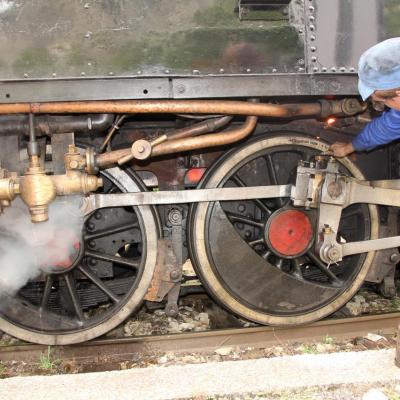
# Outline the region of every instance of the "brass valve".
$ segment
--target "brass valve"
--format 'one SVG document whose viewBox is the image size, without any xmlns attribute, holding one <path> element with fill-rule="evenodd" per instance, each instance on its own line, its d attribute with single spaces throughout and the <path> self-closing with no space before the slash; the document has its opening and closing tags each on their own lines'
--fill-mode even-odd
<svg viewBox="0 0 400 400">
<path fill-rule="evenodd" d="M 32 222 L 43 222 L 48 220 L 48 206 L 56 198 L 56 190 L 51 177 L 47 175 L 41 166 L 37 156 L 31 156 L 29 166 L 24 176 L 20 178 L 20 194 L 22 199 L 30 210 Z"/>
<path fill-rule="evenodd" d="M 9 206 L 11 202 L 19 193 L 20 189 L 19 184 L 19 180 L 16 173 L 12 173 L 0 167 L 0 215 L 3 211 L 3 208 Z"/>
<path fill-rule="evenodd" d="M 62 175 L 47 175 L 41 166 L 38 155 L 31 155 L 30 158 L 29 166 L 24 176 L 18 177 L 14 174 L 11 174 L 0 168 L 0 206 L 7 205 L 19 194 L 30 210 L 32 222 L 43 222 L 48 220 L 48 209 L 51 202 L 58 196 L 78 194 L 86 194 L 95 191 L 103 185 L 102 179 L 83 171 L 86 167 L 86 158 L 79 153 L 74 145 L 71 145 L 68 152 L 64 158 L 66 173 Z"/>
</svg>

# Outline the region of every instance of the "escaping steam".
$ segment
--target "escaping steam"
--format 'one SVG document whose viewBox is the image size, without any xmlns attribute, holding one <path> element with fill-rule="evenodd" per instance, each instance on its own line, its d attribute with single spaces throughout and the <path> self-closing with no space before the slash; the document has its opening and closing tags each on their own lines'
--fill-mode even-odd
<svg viewBox="0 0 400 400">
<path fill-rule="evenodd" d="M 49 214 L 49 221 L 35 224 L 31 222 L 30 216 L 27 206 L 19 199 L 14 200 L 11 207 L 5 209 L 4 214 L 0 216 L 0 294 L 14 295 L 31 279 L 37 278 L 44 271 L 48 271 L 55 266 L 66 266 L 72 255 L 76 253 L 76 247 L 80 242 L 83 217 L 80 209 L 81 197 L 69 197 L 64 199 L 58 199 L 50 205 Z"/>
</svg>

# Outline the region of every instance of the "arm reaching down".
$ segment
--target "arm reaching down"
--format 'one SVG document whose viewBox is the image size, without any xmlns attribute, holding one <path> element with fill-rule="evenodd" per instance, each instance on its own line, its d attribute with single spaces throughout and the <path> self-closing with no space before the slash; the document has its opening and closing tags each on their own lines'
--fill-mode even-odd
<svg viewBox="0 0 400 400">
<path fill-rule="evenodd" d="M 336 142 L 330 146 L 330 150 L 332 151 L 334 156 L 339 157 L 344 157 L 353 152 L 354 152 L 354 148 L 351 142 L 347 143 L 340 142 Z"/>
<path fill-rule="evenodd" d="M 386 144 L 400 138 L 400 111 L 391 108 L 390 110 L 385 112 L 379 117 L 370 122 L 350 143 L 337 142 L 331 145 L 330 149 L 336 157 L 343 157 L 355 151 L 370 150 L 380 145 Z"/>
</svg>

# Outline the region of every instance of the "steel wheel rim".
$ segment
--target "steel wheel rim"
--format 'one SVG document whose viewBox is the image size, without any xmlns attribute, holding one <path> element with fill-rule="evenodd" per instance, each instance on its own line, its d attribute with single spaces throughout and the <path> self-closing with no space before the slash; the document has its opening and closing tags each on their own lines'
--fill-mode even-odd
<svg viewBox="0 0 400 400">
<path fill-rule="evenodd" d="M 83 342 L 91 339 L 107 332 L 119 324 L 139 307 L 146 293 L 151 281 L 155 266 L 156 258 L 157 239 L 159 230 L 157 226 L 155 217 L 151 208 L 146 206 L 135 209 L 136 214 L 141 223 L 142 230 L 141 234 L 145 243 L 143 255 L 141 262 L 141 272 L 129 290 L 122 298 L 121 302 L 106 315 L 98 320 L 94 319 L 90 326 L 85 327 L 78 331 L 66 332 L 43 332 L 36 330 L 30 330 L 6 319 L 3 315 L 0 319 L 0 329 L 10 334 L 25 340 L 45 344 L 67 344 Z M 127 173 L 117 168 L 113 168 L 104 172 L 105 176 L 115 184 L 119 184 L 123 190 L 136 191 L 140 190 L 140 182 L 135 183 Z"/>
<path fill-rule="evenodd" d="M 191 211 L 190 242 L 191 255 L 193 263 L 204 284 L 210 291 L 212 295 L 235 313 L 260 323 L 276 325 L 287 325 L 311 322 L 329 314 L 337 309 L 350 299 L 362 283 L 367 273 L 373 257 L 373 253 L 368 253 L 357 275 L 352 282 L 342 291 L 338 297 L 317 310 L 299 315 L 288 315 L 284 316 L 267 314 L 253 309 L 237 296 L 226 288 L 213 267 L 213 262 L 207 252 L 207 245 L 208 241 L 206 223 L 210 210 L 210 203 L 193 206 Z M 233 151 L 215 165 L 202 182 L 203 187 L 218 187 L 226 175 L 226 171 L 236 168 L 245 158 L 245 154 L 255 154 L 263 151 L 267 148 L 298 145 L 317 151 L 325 151 L 328 146 L 321 142 L 311 138 L 295 136 L 284 136 L 265 139 L 259 139 L 249 143 L 241 149 Z M 368 209 L 371 219 L 371 229 L 370 238 L 377 237 L 377 214 L 376 207 L 370 205 Z M 346 158 L 342 163 L 355 177 L 362 178 L 362 173 Z"/>
</svg>

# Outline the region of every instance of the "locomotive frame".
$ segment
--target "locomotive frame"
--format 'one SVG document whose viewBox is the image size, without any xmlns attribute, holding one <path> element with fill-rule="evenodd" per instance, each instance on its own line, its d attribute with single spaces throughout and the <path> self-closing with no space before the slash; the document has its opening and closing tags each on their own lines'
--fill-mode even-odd
<svg viewBox="0 0 400 400">
<path fill-rule="evenodd" d="M 191 260 L 206 289 L 232 312 L 261 323 L 292 324 L 309 322 L 330 314 L 350 299 L 364 281 L 376 283 L 387 297 L 395 294 L 394 275 L 399 256 L 396 239 L 377 242 L 372 239 L 397 236 L 397 199 L 386 203 L 367 193 L 365 203 L 343 201 L 360 179 L 385 195 L 397 190 L 392 179 L 398 177 L 399 160 L 396 145 L 335 163 L 319 155 L 328 151 L 327 143 L 356 134 L 376 113 L 371 104 L 361 103 L 357 97 L 357 60 L 363 50 L 398 31 L 391 19 L 400 9 L 392 0 L 255 0 L 193 0 L 187 2 L 103 0 L 99 2 L 73 3 L 69 9 L 59 0 L 60 13 L 39 3 L 6 1 L 0 15 L 4 37 L 0 49 L 9 56 L 0 67 L 0 201 L 5 213 L 17 195 L 22 197 L 34 222 L 47 221 L 49 204 L 58 196 L 84 195 L 88 213 L 82 225 L 82 236 L 67 262 L 47 267 L 15 295 L 3 294 L 0 328 L 25 340 L 51 344 L 82 342 L 109 331 L 138 309 L 142 301 L 166 301 L 166 312 L 175 316 L 183 277 L 182 264 Z M 362 22 L 368 18 L 374 21 L 366 35 Z M 354 242 L 364 242 L 355 253 L 350 250 Z M 289 228 L 280 232 L 280 223 Z M 164 23 L 169 17 L 175 24 Z"/>
</svg>

